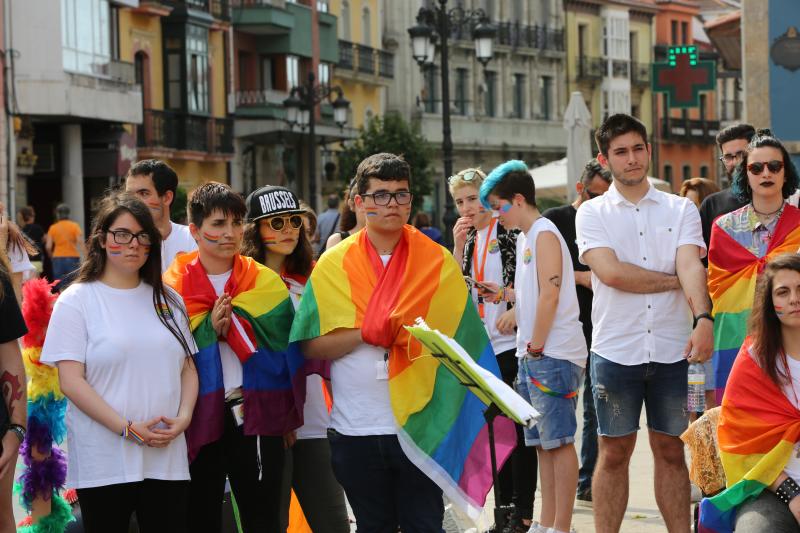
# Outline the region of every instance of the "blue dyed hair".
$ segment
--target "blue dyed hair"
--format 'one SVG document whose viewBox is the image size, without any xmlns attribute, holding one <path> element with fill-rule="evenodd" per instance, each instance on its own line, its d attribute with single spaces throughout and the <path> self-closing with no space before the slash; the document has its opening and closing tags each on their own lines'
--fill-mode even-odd
<svg viewBox="0 0 800 533">
<path fill-rule="evenodd" d="M 800 186 L 800 179 L 796 168 L 788 152 L 783 143 L 773 136 L 769 129 L 758 130 L 743 154 L 742 160 L 733 173 L 731 188 L 733 194 L 742 201 L 752 201 L 752 191 L 749 184 L 747 170 L 749 155 L 754 149 L 762 147 L 772 147 L 781 150 L 784 167 L 784 183 L 782 189 L 782 193 L 784 200 L 792 195 Z"/>
<path fill-rule="evenodd" d="M 522 173 L 530 180 L 530 191 L 515 191 L 524 195 L 528 200 L 528 194 L 532 195 L 532 204 L 535 205 L 535 190 L 532 179 L 528 173 L 528 167 L 522 160 L 509 160 L 493 169 L 483 182 L 480 188 L 479 194 L 482 205 L 488 209 L 492 209 L 488 201 L 488 197 L 492 192 L 504 179 L 508 175 L 512 173 Z"/>
</svg>

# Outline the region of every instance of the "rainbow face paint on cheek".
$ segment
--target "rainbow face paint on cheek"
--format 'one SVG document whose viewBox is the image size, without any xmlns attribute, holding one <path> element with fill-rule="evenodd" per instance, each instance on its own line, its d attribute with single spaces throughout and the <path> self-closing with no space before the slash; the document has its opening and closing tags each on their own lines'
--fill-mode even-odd
<svg viewBox="0 0 800 533">
<path fill-rule="evenodd" d="M 784 308 L 780 306 L 775 305 L 774 307 L 776 315 L 776 316 L 781 317 L 785 315 Z"/>
<path fill-rule="evenodd" d="M 376 207 L 367 207 L 365 208 L 366 212 L 366 216 L 377 216 L 378 214 L 378 208 Z"/>
<path fill-rule="evenodd" d="M 202 232 L 202 236 L 205 241 L 209 243 L 214 245 L 218 245 L 221 237 L 220 235 L 213 235 L 206 232 Z"/>
<path fill-rule="evenodd" d="M 107 246 L 107 250 L 109 255 L 117 256 L 122 254 L 122 246 L 117 244 L 108 244 Z"/>
<path fill-rule="evenodd" d="M 262 241 L 264 245 L 274 245 L 278 243 L 278 242 L 276 239 L 272 238 L 266 238 L 262 240 Z"/>
</svg>

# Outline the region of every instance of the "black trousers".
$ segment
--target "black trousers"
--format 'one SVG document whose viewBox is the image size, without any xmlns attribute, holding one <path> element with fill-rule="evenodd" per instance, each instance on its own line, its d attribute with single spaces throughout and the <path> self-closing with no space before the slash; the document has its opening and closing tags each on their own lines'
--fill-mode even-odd
<svg viewBox="0 0 800 533">
<path fill-rule="evenodd" d="M 242 427 L 237 427 L 230 409 L 225 408 L 225 430 L 221 439 L 202 448 L 190 467 L 191 478 L 189 504 L 189 526 L 192 533 L 206 532 L 217 533 L 222 530 L 222 507 L 226 476 L 230 482 L 231 488 L 238 507 L 241 524 L 244 533 L 278 533 L 280 529 L 280 512 L 282 477 L 284 458 L 283 438 L 270 436 L 244 436 Z"/>
<path fill-rule="evenodd" d="M 187 521 L 189 481 L 171 481 L 146 479 L 139 482 L 124 483 L 83 489 L 77 489 L 85 533 L 128 533 L 132 514 L 136 513 L 140 533 L 161 532 L 188 533 Z"/>
<path fill-rule="evenodd" d="M 534 497 L 537 485 L 538 463 L 536 448 L 526 446 L 522 427 L 516 423 L 517 445 L 512 454 L 499 473 L 499 484 L 501 491 L 500 505 L 514 504 L 517 517 L 525 519 L 532 519 Z M 497 355 L 498 363 L 503 381 L 513 388 L 518 370 L 518 361 L 515 348 Z"/>
</svg>

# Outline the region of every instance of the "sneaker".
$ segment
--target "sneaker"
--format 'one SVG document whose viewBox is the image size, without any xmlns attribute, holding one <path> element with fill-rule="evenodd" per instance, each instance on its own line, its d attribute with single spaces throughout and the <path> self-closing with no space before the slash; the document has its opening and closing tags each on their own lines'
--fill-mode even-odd
<svg viewBox="0 0 800 533">
<path fill-rule="evenodd" d="M 576 497 L 576 506 L 583 507 L 592 508 L 592 492 L 590 487 L 588 489 L 577 492 Z"/>
<path fill-rule="evenodd" d="M 512 516 L 503 529 L 501 533 L 528 533 L 530 526 L 525 524 L 521 519 L 516 516 Z"/>
<path fill-rule="evenodd" d="M 533 521 L 527 533 L 547 533 L 548 528 L 542 527 L 539 523 L 538 521 Z"/>
</svg>

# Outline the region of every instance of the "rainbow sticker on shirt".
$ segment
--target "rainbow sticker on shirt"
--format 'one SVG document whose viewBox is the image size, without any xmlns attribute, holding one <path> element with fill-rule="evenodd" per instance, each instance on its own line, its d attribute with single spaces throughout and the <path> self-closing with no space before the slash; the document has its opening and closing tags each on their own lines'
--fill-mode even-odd
<svg viewBox="0 0 800 533">
<path fill-rule="evenodd" d="M 497 239 L 491 239 L 488 245 L 488 252 L 491 254 L 497 253 L 499 250 L 499 244 Z"/>
<path fill-rule="evenodd" d="M 531 248 L 526 248 L 524 252 L 523 259 L 524 264 L 526 264 L 526 265 L 530 263 L 532 259 L 532 253 L 530 249 Z"/>
<path fill-rule="evenodd" d="M 166 319 L 174 318 L 172 312 L 170 308 L 167 304 L 163 303 L 156 303 L 156 309 L 157 315 Z"/>
</svg>

